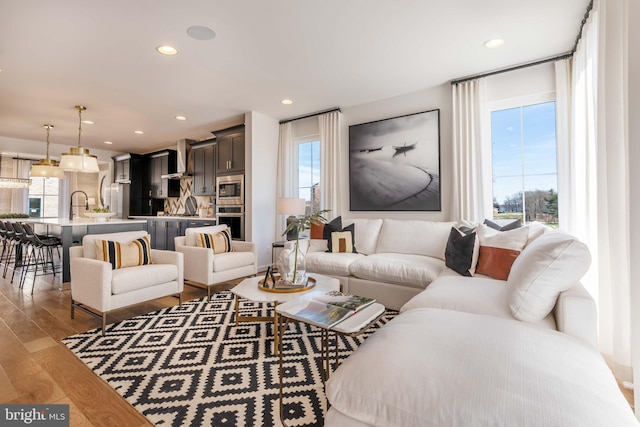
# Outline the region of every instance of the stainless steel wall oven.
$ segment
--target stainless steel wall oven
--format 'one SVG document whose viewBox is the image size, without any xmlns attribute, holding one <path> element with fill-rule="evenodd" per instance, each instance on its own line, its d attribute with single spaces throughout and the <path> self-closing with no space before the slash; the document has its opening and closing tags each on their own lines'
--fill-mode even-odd
<svg viewBox="0 0 640 427">
<path fill-rule="evenodd" d="M 231 230 L 231 235 L 234 240 L 245 240 L 245 218 L 244 205 L 224 205 L 220 206 L 216 205 L 216 221 L 217 225 L 226 224 Z"/>
</svg>

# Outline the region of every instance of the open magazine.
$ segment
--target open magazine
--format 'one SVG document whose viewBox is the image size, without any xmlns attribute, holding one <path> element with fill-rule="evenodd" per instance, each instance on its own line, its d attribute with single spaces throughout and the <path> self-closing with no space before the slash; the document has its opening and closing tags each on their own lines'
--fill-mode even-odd
<svg viewBox="0 0 640 427">
<path fill-rule="evenodd" d="M 295 317 L 299 318 L 319 326 L 330 328 L 364 308 L 374 303 L 375 299 L 356 295 L 344 294 L 338 291 L 334 291 L 326 294 L 317 296 L 310 300 L 307 306 L 298 312 Z"/>
</svg>

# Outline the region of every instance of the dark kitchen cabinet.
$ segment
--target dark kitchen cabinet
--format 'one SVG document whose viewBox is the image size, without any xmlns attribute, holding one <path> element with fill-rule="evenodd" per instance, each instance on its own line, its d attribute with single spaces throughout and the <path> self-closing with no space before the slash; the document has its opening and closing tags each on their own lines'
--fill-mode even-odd
<svg viewBox="0 0 640 427">
<path fill-rule="evenodd" d="M 143 155 L 130 153 L 126 153 L 112 157 L 114 164 L 114 181 L 120 185 L 120 190 L 127 201 L 123 203 L 122 207 L 126 216 L 136 216 L 153 215 L 159 210 L 163 210 L 163 202 L 153 201 L 150 195 L 150 181 L 149 158 Z"/>
<path fill-rule="evenodd" d="M 115 182 L 123 182 L 130 181 L 130 158 L 120 160 L 114 160 L 114 174 Z"/>
<path fill-rule="evenodd" d="M 215 140 L 209 140 L 192 146 L 193 166 L 193 186 L 192 191 L 193 195 L 202 196 L 215 196 L 215 170 L 216 166 L 215 157 Z"/>
<path fill-rule="evenodd" d="M 239 172 L 244 172 L 245 166 L 245 132 L 244 125 L 213 132 L 216 136 L 217 162 L 216 175 L 222 175 L 235 174 Z"/>
<path fill-rule="evenodd" d="M 175 237 L 184 236 L 186 228 L 191 228 L 209 226 L 215 225 L 215 219 L 201 220 L 194 220 L 158 217 L 147 219 L 147 231 L 150 236 L 151 246 L 153 249 L 168 250 L 175 251 Z"/>
<path fill-rule="evenodd" d="M 161 176 L 176 172 L 177 164 L 177 156 L 175 150 L 164 150 L 150 155 L 150 197 L 158 199 L 165 199 L 169 197 L 180 197 L 180 184 L 179 180 L 164 178 Z"/>
</svg>

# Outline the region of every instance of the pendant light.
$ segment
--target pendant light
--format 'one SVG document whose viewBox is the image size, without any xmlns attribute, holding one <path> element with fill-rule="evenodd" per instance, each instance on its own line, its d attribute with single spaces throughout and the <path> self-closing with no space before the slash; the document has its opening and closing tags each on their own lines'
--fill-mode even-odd
<svg viewBox="0 0 640 427">
<path fill-rule="evenodd" d="M 46 158 L 41 160 L 37 163 L 33 165 L 30 171 L 30 177 L 32 178 L 36 177 L 53 178 L 64 178 L 64 174 L 63 170 L 59 168 L 57 162 L 49 158 L 49 143 L 50 129 L 54 127 L 53 125 L 49 124 L 42 125 L 46 128 L 47 138 Z"/>
<path fill-rule="evenodd" d="M 74 107 L 78 110 L 79 118 L 79 124 L 78 143 L 77 147 L 71 147 L 69 153 L 64 153 L 62 154 L 59 167 L 64 171 L 79 172 L 99 172 L 99 169 L 96 156 L 89 153 L 88 149 L 81 147 L 82 118 L 81 117 L 82 111 L 86 110 L 86 107 L 78 105 Z"/>
<path fill-rule="evenodd" d="M 3 163 L 12 162 L 12 158 L 5 155 L 0 155 L 0 188 L 5 189 L 21 189 L 28 188 L 30 184 L 30 180 L 29 179 L 10 177 L 2 177 L 2 167 Z"/>
</svg>

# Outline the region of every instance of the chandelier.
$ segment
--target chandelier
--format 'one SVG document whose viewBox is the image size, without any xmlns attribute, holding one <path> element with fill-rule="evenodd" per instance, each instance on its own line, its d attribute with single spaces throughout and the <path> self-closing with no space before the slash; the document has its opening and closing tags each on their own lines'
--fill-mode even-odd
<svg viewBox="0 0 640 427">
<path fill-rule="evenodd" d="M 0 188 L 5 189 L 21 189 L 28 188 L 30 184 L 30 180 L 29 179 L 9 177 L 2 177 L 2 167 L 3 163 L 8 163 L 12 161 L 12 158 L 10 157 L 0 155 Z"/>
<path fill-rule="evenodd" d="M 82 112 L 87 108 L 83 106 L 77 105 L 74 107 L 78 110 L 79 118 L 79 122 L 78 143 L 77 147 L 70 147 L 69 153 L 62 153 L 59 166 L 62 170 L 74 172 L 99 172 L 99 169 L 96 156 L 91 154 L 88 149 L 81 147 L 82 117 L 81 119 Z"/>
<path fill-rule="evenodd" d="M 32 178 L 36 177 L 53 178 L 64 178 L 64 174 L 63 170 L 59 168 L 57 162 L 49 158 L 49 143 L 50 129 L 54 127 L 53 125 L 49 124 L 42 125 L 46 128 L 47 137 L 47 141 L 46 158 L 41 160 L 37 163 L 33 165 L 30 171 L 30 177 Z"/>
</svg>

